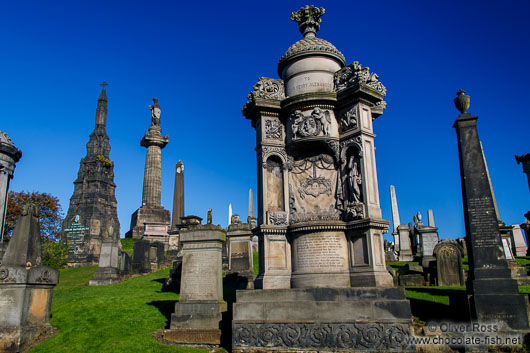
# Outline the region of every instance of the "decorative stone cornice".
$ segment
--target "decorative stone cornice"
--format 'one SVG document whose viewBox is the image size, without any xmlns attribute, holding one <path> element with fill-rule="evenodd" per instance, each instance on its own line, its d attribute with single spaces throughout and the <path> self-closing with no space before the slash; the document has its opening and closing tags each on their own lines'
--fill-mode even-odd
<svg viewBox="0 0 530 353">
<path fill-rule="evenodd" d="M 386 220 L 380 219 L 364 218 L 366 219 L 356 220 L 347 223 L 346 228 L 348 230 L 359 229 L 370 228 L 374 229 L 378 229 L 384 232 L 388 231 L 389 225 L 390 222 Z"/>
<path fill-rule="evenodd" d="M 280 74 L 286 62 L 294 58 L 307 55 L 323 55 L 332 57 L 342 64 L 341 66 L 345 65 L 345 57 L 333 44 L 321 38 L 305 38 L 296 42 L 288 48 L 286 52 L 279 61 L 278 70 Z"/>
<path fill-rule="evenodd" d="M 379 76 L 375 73 L 369 71 L 369 67 L 364 67 L 355 60 L 353 63 L 343 68 L 335 73 L 335 90 L 337 92 L 349 87 L 354 87 L 359 89 L 363 87 L 369 88 L 369 91 L 376 93 L 382 97 L 386 96 L 386 87 L 378 80 Z"/>
</svg>

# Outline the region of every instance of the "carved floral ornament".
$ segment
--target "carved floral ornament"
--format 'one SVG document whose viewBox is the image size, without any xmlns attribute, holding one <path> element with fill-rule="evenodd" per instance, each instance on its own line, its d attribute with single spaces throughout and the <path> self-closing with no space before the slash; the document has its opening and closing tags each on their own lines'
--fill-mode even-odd
<svg viewBox="0 0 530 353">
<path fill-rule="evenodd" d="M 282 135 L 283 126 L 279 120 L 275 119 L 265 119 L 265 138 L 268 139 L 281 140 L 283 133 Z"/>
<path fill-rule="evenodd" d="M 283 147 L 269 146 L 263 146 L 261 150 L 261 160 L 263 164 L 263 168 L 266 168 L 266 162 L 269 157 L 274 155 L 280 158 L 282 162 L 284 168 L 286 167 L 285 162 L 287 159 L 287 154 L 284 148 Z"/>
<path fill-rule="evenodd" d="M 355 86 L 366 86 L 374 90 L 385 97 L 386 93 L 386 87 L 378 80 L 379 76 L 375 73 L 369 71 L 369 67 L 364 67 L 355 60 L 353 63 L 343 68 L 335 73 L 334 82 L 335 80 L 335 91 L 339 91 L 348 87 Z"/>
<path fill-rule="evenodd" d="M 255 102 L 256 98 L 264 99 L 277 100 L 281 100 L 285 98 L 284 87 L 283 80 L 263 77 L 260 77 L 258 82 L 253 86 L 254 91 L 250 92 L 247 98 L 250 102 Z"/>
</svg>

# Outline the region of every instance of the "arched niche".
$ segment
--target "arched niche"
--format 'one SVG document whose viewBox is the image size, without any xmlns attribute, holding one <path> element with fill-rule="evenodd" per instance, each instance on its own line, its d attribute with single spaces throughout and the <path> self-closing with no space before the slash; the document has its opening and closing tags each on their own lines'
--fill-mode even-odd
<svg viewBox="0 0 530 353">
<path fill-rule="evenodd" d="M 272 212 L 285 211 L 284 182 L 284 166 L 280 156 L 272 155 L 266 159 L 266 166 L 267 174 L 266 172 L 267 210 Z"/>
</svg>

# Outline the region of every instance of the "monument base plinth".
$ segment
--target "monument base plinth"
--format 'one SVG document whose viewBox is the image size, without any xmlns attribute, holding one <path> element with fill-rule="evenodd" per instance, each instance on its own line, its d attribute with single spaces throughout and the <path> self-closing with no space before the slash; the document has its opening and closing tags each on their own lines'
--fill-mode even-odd
<svg viewBox="0 0 530 353">
<path fill-rule="evenodd" d="M 20 326 L 16 327 L 8 326 L 0 326 L 0 352 L 22 352 L 27 350 L 35 342 L 44 336 L 48 336 L 52 329 L 50 325 L 45 325 L 43 326 Z"/>
<path fill-rule="evenodd" d="M 410 305 L 402 288 L 308 288 L 306 289 L 289 289 L 238 291 L 236 301 L 233 305 L 232 338 L 232 347 L 234 352 L 303 350 L 364 351 L 415 351 L 414 347 L 406 341 L 411 334 L 411 316 Z"/>
<path fill-rule="evenodd" d="M 178 343 L 197 344 L 205 344 L 216 345 L 220 344 L 221 331 L 219 328 L 219 324 L 222 318 L 222 312 L 227 311 L 227 305 L 225 301 L 217 302 L 205 302 L 198 301 L 194 302 L 180 302 L 175 305 L 175 311 L 172 315 L 170 329 L 164 331 L 164 337 L 166 340 Z"/>
<path fill-rule="evenodd" d="M 120 282 L 120 277 L 118 268 L 110 267 L 98 267 L 94 275 L 93 279 L 89 281 L 89 286 L 97 286 L 108 285 Z"/>
</svg>

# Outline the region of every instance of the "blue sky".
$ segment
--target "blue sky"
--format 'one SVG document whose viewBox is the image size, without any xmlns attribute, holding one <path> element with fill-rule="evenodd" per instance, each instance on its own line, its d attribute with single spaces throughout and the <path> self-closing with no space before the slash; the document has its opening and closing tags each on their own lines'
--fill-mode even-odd
<svg viewBox="0 0 530 353">
<path fill-rule="evenodd" d="M 191 2 L 161 1 L 1 1 L 0 6 L 1 130 L 7 132 L 24 154 L 16 169 L 10 190 L 42 191 L 58 196 L 66 213 L 81 158 L 86 155 L 86 142 L 94 126 L 96 105 L 102 80 L 109 82 L 107 130 L 112 148 L 110 156 L 115 163 L 116 194 L 122 235 L 129 229 L 131 213 L 140 206 L 146 150 L 138 143 L 151 122 L 148 106 L 156 96 L 162 106 L 161 130 L 171 138 L 162 153 L 162 204 L 171 210 L 175 167 L 180 158 L 185 164 L 186 213 L 206 217 L 208 208 L 213 208 L 213 221 L 226 227 L 228 203 L 246 220 L 248 188 L 256 189 L 255 132 L 240 111 L 259 76 L 277 78 L 277 63 L 287 48 L 301 37 L 295 22 L 290 21 L 289 14 L 307 3 L 300 1 Z M 456 134 L 452 126 L 458 114 L 452 101 L 460 87 L 471 95 L 470 113 L 479 116 L 478 126 L 502 220 L 509 224 L 521 223 L 530 207 L 527 179 L 513 155 L 530 153 L 528 105 L 530 74 L 527 66 L 530 61 L 530 2 L 523 0 L 505 1 L 323 1 L 313 4 L 326 8 L 318 36 L 332 42 L 345 56 L 348 64 L 356 60 L 378 74 L 387 88 L 387 110 L 374 124 L 379 187 L 383 218 L 391 220 L 389 185 L 395 184 L 402 224 L 411 221 L 418 210 L 424 214 L 432 207 L 441 238 L 464 236 L 464 224 Z"/>
</svg>

